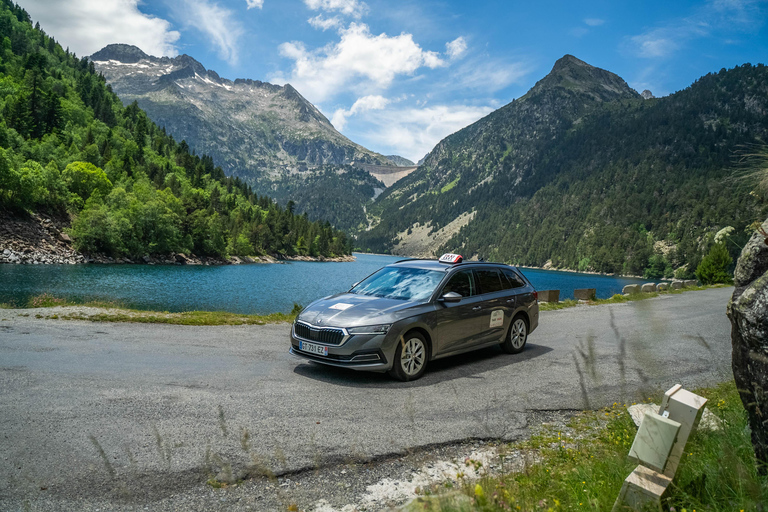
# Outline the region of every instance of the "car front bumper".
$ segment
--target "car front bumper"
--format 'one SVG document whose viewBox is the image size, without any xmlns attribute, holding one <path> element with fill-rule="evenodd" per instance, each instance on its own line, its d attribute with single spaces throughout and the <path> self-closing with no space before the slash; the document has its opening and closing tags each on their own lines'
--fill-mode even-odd
<svg viewBox="0 0 768 512">
<path fill-rule="evenodd" d="M 397 340 L 395 335 L 350 335 L 345 337 L 343 342 L 339 345 L 324 343 L 313 340 L 305 339 L 296 335 L 296 330 L 292 326 L 291 333 L 291 347 L 288 353 L 319 363 L 332 366 L 349 368 L 358 370 L 383 372 L 391 369 Z M 300 342 L 311 343 L 329 348 L 327 356 L 305 351 L 300 349 Z"/>
</svg>

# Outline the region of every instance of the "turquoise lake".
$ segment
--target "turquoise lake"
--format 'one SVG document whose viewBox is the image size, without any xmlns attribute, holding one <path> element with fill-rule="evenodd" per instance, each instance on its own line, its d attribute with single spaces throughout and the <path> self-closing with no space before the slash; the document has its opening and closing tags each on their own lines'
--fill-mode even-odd
<svg viewBox="0 0 768 512">
<path fill-rule="evenodd" d="M 295 303 L 306 305 L 320 297 L 345 291 L 353 284 L 383 266 L 404 258 L 391 256 L 356 254 L 357 261 L 344 263 L 294 262 L 282 264 L 266 264 L 210 266 L 136 265 L 0 265 L 0 303 L 24 304 L 31 297 L 47 292 L 55 296 L 78 300 L 101 300 L 116 301 L 132 308 L 148 310 L 181 311 L 203 310 L 261 314 L 290 311 Z M 624 285 L 645 282 L 639 279 L 567 272 L 523 269 L 524 273 L 538 290 L 559 289 L 561 300 L 573 297 L 573 289 L 596 288 L 598 298 L 607 298 L 621 291 Z"/>
</svg>

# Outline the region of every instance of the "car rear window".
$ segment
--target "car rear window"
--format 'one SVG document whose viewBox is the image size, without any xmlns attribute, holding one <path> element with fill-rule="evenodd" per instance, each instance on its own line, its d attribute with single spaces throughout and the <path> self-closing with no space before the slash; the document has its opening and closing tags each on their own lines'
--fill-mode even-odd
<svg viewBox="0 0 768 512">
<path fill-rule="evenodd" d="M 509 270 L 504 270 L 503 273 L 509 282 L 509 288 L 517 288 L 525 286 L 525 284 L 521 277 L 517 275 L 515 271 Z"/>
<path fill-rule="evenodd" d="M 492 293 L 503 290 L 504 286 L 502 284 L 499 272 L 495 269 L 477 269 L 475 272 L 481 293 L 485 294 L 488 293 Z"/>
</svg>

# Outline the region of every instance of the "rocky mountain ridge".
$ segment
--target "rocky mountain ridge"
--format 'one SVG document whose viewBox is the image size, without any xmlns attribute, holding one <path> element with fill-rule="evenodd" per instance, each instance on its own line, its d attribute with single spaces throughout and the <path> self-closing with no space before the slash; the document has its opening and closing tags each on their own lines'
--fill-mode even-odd
<svg viewBox="0 0 768 512">
<path fill-rule="evenodd" d="M 695 270 L 715 231 L 729 224 L 739 232 L 764 210 L 743 181 L 737 186 L 723 185 L 733 172 L 733 158 L 739 148 L 768 141 L 768 71 L 765 65 L 746 65 L 704 76 L 682 91 L 663 98 L 644 98 L 616 75 L 566 55 L 525 95 L 439 142 L 415 171 L 386 190 L 368 210 L 370 229 L 359 236 L 358 245 L 365 250 L 423 256 L 450 252 L 531 266 L 541 266 L 550 259 L 559 268 L 641 275 L 653 264 L 652 273 Z M 656 250 L 659 245 L 670 248 L 665 251 Z"/>
<path fill-rule="evenodd" d="M 233 81 L 223 78 L 188 55 L 181 55 L 173 58 L 150 56 L 134 46 L 113 43 L 89 57 L 125 104 L 136 101 L 158 125 L 163 126 L 179 140 L 185 139 L 195 151 L 209 153 L 228 174 L 244 178 L 257 177 L 266 169 L 271 174 L 304 170 L 312 166 L 331 164 L 338 165 L 360 163 L 391 165 L 389 160 L 354 143 L 336 131 L 326 117 L 289 84 L 281 86 L 250 79 L 237 79 Z M 212 130 L 217 134 L 212 138 L 206 135 Z"/>
</svg>

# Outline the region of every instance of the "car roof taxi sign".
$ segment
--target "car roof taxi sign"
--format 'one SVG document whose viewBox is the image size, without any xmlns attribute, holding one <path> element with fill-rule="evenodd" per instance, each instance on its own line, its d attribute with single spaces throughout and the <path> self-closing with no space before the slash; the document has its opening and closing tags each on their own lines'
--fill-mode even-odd
<svg viewBox="0 0 768 512">
<path fill-rule="evenodd" d="M 442 263 L 455 264 L 460 263 L 464 260 L 461 255 L 449 253 L 446 253 L 441 256 L 438 261 Z"/>
</svg>

